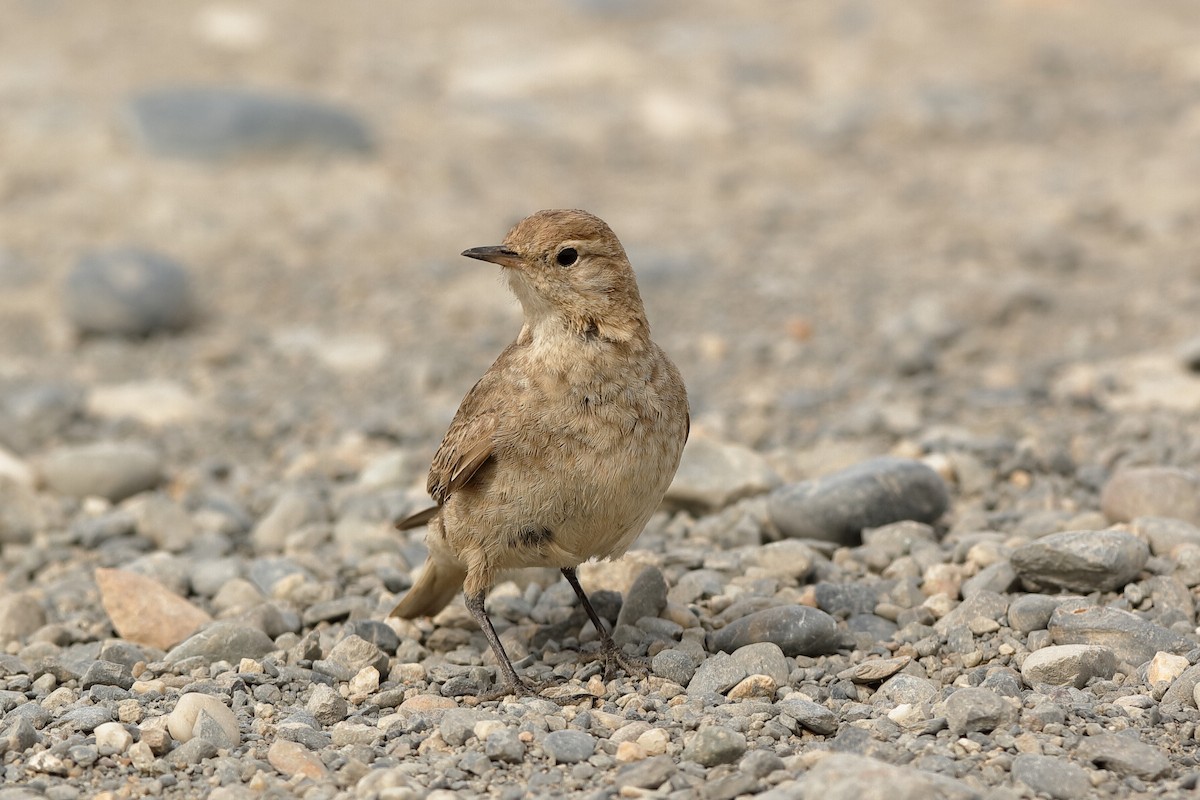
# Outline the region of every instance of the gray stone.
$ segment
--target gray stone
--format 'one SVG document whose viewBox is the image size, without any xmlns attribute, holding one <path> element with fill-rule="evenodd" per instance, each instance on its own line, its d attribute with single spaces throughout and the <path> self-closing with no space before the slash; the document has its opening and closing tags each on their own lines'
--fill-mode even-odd
<svg viewBox="0 0 1200 800">
<path fill-rule="evenodd" d="M 904 704 L 917 705 L 928 702 L 938 694 L 938 686 L 927 678 L 905 673 L 900 673 L 893 676 L 883 683 L 872 698 L 872 702 L 884 701 L 895 705 Z"/>
<path fill-rule="evenodd" d="M 0 753 L 9 752 L 22 753 L 41 741 L 41 736 L 27 717 L 15 714 L 6 715 L 0 727 Z"/>
<path fill-rule="evenodd" d="M 780 712 L 796 720 L 802 727 L 822 735 L 830 735 L 837 732 L 839 725 L 838 717 L 833 711 L 817 703 L 801 699 L 786 699 L 777 704 Z"/>
<path fill-rule="evenodd" d="M 739 771 L 743 772 L 758 779 L 762 779 L 774 771 L 787 769 L 783 759 L 774 753 L 766 750 L 751 750 L 741 760 L 738 767 Z"/>
<path fill-rule="evenodd" d="M 1028 594 L 1017 597 L 1010 601 L 1007 612 L 1009 627 L 1023 634 L 1046 629 L 1053 613 L 1062 598 L 1037 594 Z"/>
<path fill-rule="evenodd" d="M 1006 597 L 989 591 L 979 591 L 966 599 L 934 623 L 934 628 L 939 634 L 946 636 L 955 628 L 965 628 L 975 631 L 980 629 L 979 625 L 1003 620 L 1007 611 L 1008 601 Z"/>
<path fill-rule="evenodd" d="M 1145 565 L 1149 555 L 1149 548 L 1145 542 L 1129 533 L 1117 530 L 1071 531 L 1049 535 L 1023 545 L 1013 552 L 1010 561 L 1020 578 L 1033 585 L 1082 592 L 1117 590 L 1133 580 Z"/>
<path fill-rule="evenodd" d="M 1110 679 L 1116 670 L 1116 656 L 1110 648 L 1096 645 L 1059 645 L 1039 649 L 1027 655 L 1021 667 L 1021 676 L 1029 686 L 1041 683 L 1082 688 L 1094 677 Z"/>
<path fill-rule="evenodd" d="M 165 760 L 172 766 L 178 769 L 197 764 L 217 756 L 219 752 L 218 746 L 206 738 L 196 737 L 183 743 L 178 747 L 165 756 Z"/>
<path fill-rule="evenodd" d="M 590 758 L 595 751 L 596 743 L 595 737 L 583 731 L 565 729 L 548 733 L 542 741 L 542 748 L 545 754 L 555 763 L 576 763 Z"/>
<path fill-rule="evenodd" d="M 127 690 L 131 688 L 135 680 L 129 665 L 102 660 L 96 660 L 89 665 L 80 680 L 81 689 L 87 690 L 96 685 L 106 685 L 117 686 Z"/>
<path fill-rule="evenodd" d="M 1013 780 L 1029 788 L 1032 792 L 1050 797 L 1054 800 L 1077 800 L 1091 796 L 1093 788 L 1087 772 L 1080 767 L 1061 758 L 1034 754 L 1025 753 L 1016 756 L 1013 760 L 1011 770 Z"/>
<path fill-rule="evenodd" d="M 682 755 L 683 760 L 696 762 L 707 767 L 734 762 L 741 758 L 747 749 L 747 743 L 744 735 L 728 727 L 717 725 L 711 725 L 698 730 L 685 746 Z"/>
<path fill-rule="evenodd" d="M 731 656 L 723 653 L 718 653 L 709 657 L 700 665 L 687 685 L 689 693 L 724 693 L 747 676 L 746 668 Z"/>
<path fill-rule="evenodd" d="M 195 526 L 185 510 L 163 493 L 157 492 L 136 499 L 131 510 L 136 520 L 136 527 L 138 534 L 153 542 L 159 550 L 175 553 L 182 552 L 190 547 L 196 534 Z"/>
<path fill-rule="evenodd" d="M 494 715 L 477 709 L 461 708 L 453 708 L 444 712 L 438 724 L 438 728 L 443 739 L 452 746 L 461 746 L 474 736 L 474 728 L 480 721 L 495 719 Z"/>
<path fill-rule="evenodd" d="M 1200 526 L 1178 519 L 1144 516 L 1133 519 L 1129 526 L 1133 533 L 1148 542 L 1151 552 L 1157 556 L 1171 557 L 1176 549 L 1182 545 L 1190 545 L 1200 547 Z"/>
<path fill-rule="evenodd" d="M 509 729 L 501 729 L 488 736 L 484 744 L 484 752 L 487 757 L 495 761 L 513 764 L 517 764 L 524 761 L 526 749 L 525 744 L 521 741 L 517 732 Z"/>
<path fill-rule="evenodd" d="M 42 477 L 54 493 L 75 497 L 99 496 L 115 502 L 158 485 L 163 477 L 160 459 L 154 451 L 145 446 L 130 442 L 100 442 L 87 445 L 64 447 L 51 452 L 43 460 L 41 466 Z"/>
<path fill-rule="evenodd" d="M 1083 737 L 1076 749 L 1076 755 L 1084 760 L 1122 776 L 1135 776 L 1144 780 L 1155 780 L 1167 774 L 1172 769 L 1167 755 L 1158 747 L 1140 741 L 1134 731 L 1123 733 L 1106 733 Z"/>
<path fill-rule="evenodd" d="M 1177 704 L 1181 705 L 1196 706 L 1195 688 L 1200 682 L 1200 665 L 1192 665 L 1183 671 L 1172 683 L 1162 697 L 1161 704 L 1165 706 Z"/>
<path fill-rule="evenodd" d="M 1018 574 L 1009 561 L 999 561 L 983 568 L 975 575 L 962 582 L 961 593 L 965 599 L 984 591 L 1000 594 L 1008 593 L 1018 581 Z"/>
<path fill-rule="evenodd" d="M 836 583 L 820 582 L 814 587 L 816 607 L 834 617 L 846 618 L 855 615 L 872 613 L 879 601 L 877 587 L 858 583 Z"/>
<path fill-rule="evenodd" d="M 326 659 L 314 662 L 314 668 L 341 680 L 348 680 L 367 666 L 374 667 L 382 676 L 388 673 L 389 658 L 378 647 L 356 635 L 351 634 L 339 641 L 330 651 Z"/>
<path fill-rule="evenodd" d="M 157 332 L 182 329 L 194 319 L 195 311 L 190 276 L 185 268 L 165 255 L 141 248 L 129 247 L 88 252 L 81 257 L 67 278 L 65 289 L 66 314 L 76 328 L 83 334 L 142 336 Z"/>
<path fill-rule="evenodd" d="M 27 543 L 44 526 L 45 520 L 36 495 L 32 490 L 0 474 L 0 545 Z"/>
<path fill-rule="evenodd" d="M 815 551 L 804 542 L 793 540 L 783 540 L 745 548 L 741 552 L 740 566 L 744 571 L 755 567 L 762 576 L 789 582 L 801 582 L 809 576 L 818 557 Z M 726 580 L 722 575 L 719 580 L 719 589 L 711 594 L 719 594 Z"/>
<path fill-rule="evenodd" d="M 652 565 L 648 565 L 639 572 L 630 587 L 623 600 L 617 620 L 617 626 L 628 625 L 636 625 L 639 620 L 645 617 L 657 617 L 666 606 L 668 590 L 665 580 L 660 570 Z"/>
<path fill-rule="evenodd" d="M 41 602 L 26 591 L 25 592 L 0 595 L 0 642 L 22 641 L 46 624 L 46 614 Z"/>
<path fill-rule="evenodd" d="M 984 688 L 964 687 L 956 690 L 940 704 L 938 709 L 939 715 L 944 716 L 951 732 L 957 735 L 974 732 L 988 733 L 996 728 L 1016 721 L 1017 709 L 997 693 Z"/>
<path fill-rule="evenodd" d="M 840 639 L 835 620 L 824 612 L 807 606 L 790 605 L 764 609 L 736 620 L 710 634 L 711 651 L 732 652 L 745 645 L 761 642 L 774 642 L 788 656 L 806 655 L 813 656 L 831 653 L 837 649 Z"/>
<path fill-rule="evenodd" d="M 768 506 L 772 521 L 786 536 L 824 540 L 852 546 L 859 543 L 862 530 L 904 520 L 932 523 L 942 516 L 949 504 L 948 491 L 940 476 L 926 465 L 913 460 L 885 457 L 864 462 L 832 475 L 783 487 L 771 493 Z"/>
<path fill-rule="evenodd" d="M 651 790 L 657 789 L 675 774 L 677 768 L 671 757 L 666 755 L 662 755 L 649 758 L 626 766 L 619 771 L 614 780 L 615 787 L 619 790 L 625 787 L 632 787 Z"/>
<path fill-rule="evenodd" d="M 56 724 L 60 725 L 69 726 L 86 733 L 91 733 L 97 726 L 113 720 L 113 711 L 104 706 L 80 706 L 66 712 L 57 719 Z"/>
<path fill-rule="evenodd" d="M 1077 607 L 1060 605 L 1052 614 L 1048 627 L 1051 639 L 1056 644 L 1091 644 L 1105 646 L 1112 650 L 1119 661 L 1138 666 L 1148 661 L 1159 651 L 1181 654 L 1188 652 L 1195 645 L 1185 637 L 1124 610 L 1108 607 Z"/>
<path fill-rule="evenodd" d="M 1112 522 L 1124 522 L 1140 517 L 1162 517 L 1178 519 L 1194 525 L 1200 525 L 1200 475 L 1192 471 L 1168 467 L 1155 467 L 1127 468 L 1116 473 L 1103 488 L 1100 500 L 1104 516 Z"/>
<path fill-rule="evenodd" d="M 692 436 L 684 449 L 679 466 L 665 497 L 665 501 L 677 507 L 708 511 L 723 507 L 743 498 L 765 493 L 780 485 L 781 479 L 761 455 L 743 446 L 719 441 L 703 436 Z"/>
<path fill-rule="evenodd" d="M 220 621 L 213 623 L 184 641 L 168 652 L 164 658 L 167 663 L 176 663 L 196 656 L 207 662 L 226 661 L 236 664 L 243 658 L 258 658 L 275 650 L 274 642 L 259 629 L 234 622 Z"/>
<path fill-rule="evenodd" d="M 693 678 L 697 668 L 697 664 L 694 658 L 686 652 L 677 649 L 669 648 L 658 652 L 652 659 L 651 667 L 654 674 L 671 681 L 682 686 L 687 686 Z"/>
<path fill-rule="evenodd" d="M 156 89 L 137 94 L 129 103 L 130 118 L 135 135 L 145 149 L 157 155 L 200 160 L 210 160 L 287 155 L 303 153 L 364 155 L 374 151 L 371 137 L 363 120 L 348 111 L 310 98 L 237 87 L 180 86 Z"/>
<path fill-rule="evenodd" d="M 338 691 L 328 685 L 317 683 L 305 706 L 322 725 L 332 725 L 345 720 L 348 712 L 348 704 Z"/>
<path fill-rule="evenodd" d="M 931 800 L 979 800 L 980 794 L 965 784 L 949 777 L 911 767 L 895 766 L 868 756 L 846 753 L 834 753 L 822 759 L 805 774 L 796 796 L 801 800 Z"/>
<path fill-rule="evenodd" d="M 791 668 L 787 658 L 778 645 L 771 642 L 762 642 L 742 646 L 731 654 L 732 660 L 742 666 L 748 676 L 757 674 L 770 676 L 777 685 L 783 685 L 787 683 Z"/>
<path fill-rule="evenodd" d="M 291 534 L 308 524 L 325 520 L 327 516 L 325 505 L 320 496 L 312 491 L 298 490 L 287 490 L 279 496 L 271 507 L 254 528 L 251 537 L 257 552 L 272 552 L 282 550 L 287 539 Z M 269 591 L 269 587 L 264 586 L 264 591 Z"/>
</svg>

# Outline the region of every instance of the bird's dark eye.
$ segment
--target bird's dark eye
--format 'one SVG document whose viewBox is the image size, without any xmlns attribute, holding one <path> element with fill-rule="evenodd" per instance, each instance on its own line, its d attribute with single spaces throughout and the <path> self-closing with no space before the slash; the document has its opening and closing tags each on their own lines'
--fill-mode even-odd
<svg viewBox="0 0 1200 800">
<path fill-rule="evenodd" d="M 556 256 L 556 260 L 557 264 L 563 267 L 568 267 L 574 264 L 578 259 L 578 253 L 576 249 L 571 247 L 567 247 L 559 251 Z"/>
</svg>

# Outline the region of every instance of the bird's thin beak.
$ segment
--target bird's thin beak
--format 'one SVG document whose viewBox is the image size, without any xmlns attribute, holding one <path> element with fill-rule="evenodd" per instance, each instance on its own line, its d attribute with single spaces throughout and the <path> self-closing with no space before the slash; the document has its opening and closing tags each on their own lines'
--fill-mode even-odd
<svg viewBox="0 0 1200 800">
<path fill-rule="evenodd" d="M 463 251 L 461 255 L 471 258 L 494 263 L 507 268 L 515 268 L 520 266 L 521 258 L 519 254 L 509 248 L 502 246 L 490 246 L 476 247 Z"/>
</svg>

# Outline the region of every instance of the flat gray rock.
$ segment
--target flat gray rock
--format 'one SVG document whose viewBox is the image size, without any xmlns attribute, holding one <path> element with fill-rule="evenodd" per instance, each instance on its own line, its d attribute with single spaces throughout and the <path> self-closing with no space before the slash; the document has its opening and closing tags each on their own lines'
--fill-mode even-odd
<svg viewBox="0 0 1200 800">
<path fill-rule="evenodd" d="M 714 725 L 699 729 L 685 746 L 682 755 L 683 760 L 696 762 L 707 767 L 734 762 L 740 759 L 747 749 L 746 737 L 741 733 L 724 726 Z"/>
<path fill-rule="evenodd" d="M 1026 753 L 1015 756 L 1012 763 L 1011 772 L 1014 781 L 1027 787 L 1033 792 L 1050 797 L 1054 800 L 1079 800 L 1091 796 L 1093 789 L 1086 770 L 1061 758 L 1034 754 Z"/>
<path fill-rule="evenodd" d="M 1017 548 L 1011 555 L 1011 564 L 1020 578 L 1032 585 L 1081 592 L 1118 590 L 1134 579 L 1145 565 L 1149 555 L 1149 548 L 1145 541 L 1124 531 L 1114 530 L 1072 531 L 1048 535 Z"/>
<path fill-rule="evenodd" d="M 1077 757 L 1122 776 L 1132 775 L 1145 780 L 1154 780 L 1166 774 L 1171 767 L 1168 757 L 1160 748 L 1140 741 L 1135 733 L 1108 733 L 1084 737 L 1075 750 Z"/>
<path fill-rule="evenodd" d="M 542 748 L 545 754 L 555 763 L 571 764 L 581 762 L 591 757 L 595 750 L 597 740 L 593 736 L 583 731 L 566 729 L 551 732 L 546 735 L 542 742 Z"/>
<path fill-rule="evenodd" d="M 236 664 L 243 658 L 258 658 L 274 650 L 274 642 L 259 629 L 233 622 L 218 621 L 190 637 L 167 653 L 164 660 L 170 664 L 194 657 L 201 657 L 207 662 L 224 661 Z"/>
<path fill-rule="evenodd" d="M 679 466 L 665 497 L 666 502 L 678 507 L 707 511 L 721 508 L 743 498 L 765 493 L 780 485 L 781 479 L 762 455 L 741 445 L 723 442 L 703 436 L 692 436 L 686 444 Z"/>
<path fill-rule="evenodd" d="M 862 530 L 904 520 L 932 523 L 941 517 L 949 506 L 949 493 L 939 474 L 920 462 L 907 459 L 885 457 L 870 460 L 831 475 L 777 489 L 770 495 L 768 507 L 772 521 L 787 537 L 810 538 L 852 546 L 860 543 Z"/>
<path fill-rule="evenodd" d="M 806 773 L 800 784 L 798 797 L 802 800 L 931 800 L 978 800 L 980 793 L 961 782 L 946 776 L 910 767 L 896 766 L 868 756 L 836 752 L 822 759 Z"/>
<path fill-rule="evenodd" d="M 1105 607 L 1059 607 L 1052 614 L 1048 627 L 1052 641 L 1058 645 L 1071 644 L 1102 645 L 1112 650 L 1119 661 L 1138 666 L 1150 660 L 1159 650 L 1183 655 L 1196 646 L 1188 638 L 1148 621 L 1137 615 L 1120 609 Z"/>
<path fill-rule="evenodd" d="M 135 136 L 144 148 L 155 155 L 203 160 L 290 155 L 299 153 L 364 155 L 374 151 L 372 139 L 364 120 L 349 111 L 312 98 L 239 87 L 180 86 L 150 90 L 134 96 L 129 103 L 129 116 Z"/>
</svg>

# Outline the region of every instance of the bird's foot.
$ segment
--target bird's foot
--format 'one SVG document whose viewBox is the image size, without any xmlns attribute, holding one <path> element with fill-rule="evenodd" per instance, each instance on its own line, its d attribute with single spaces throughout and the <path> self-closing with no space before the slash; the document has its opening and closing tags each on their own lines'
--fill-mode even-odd
<svg viewBox="0 0 1200 800">
<path fill-rule="evenodd" d="M 617 646 L 615 642 L 610 639 L 602 645 L 601 657 L 603 664 L 603 675 L 605 682 L 615 679 L 618 667 L 624 671 L 629 678 L 643 678 L 648 675 L 650 668 L 650 663 L 648 659 L 627 655 Z"/>
<path fill-rule="evenodd" d="M 510 696 L 518 698 L 540 696 L 540 690 L 544 687 L 540 686 L 535 687 L 523 680 L 518 679 L 514 682 L 506 682 L 478 695 L 476 699 L 480 702 L 488 702 L 500 700 Z"/>
<path fill-rule="evenodd" d="M 584 700 L 595 699 L 591 693 L 560 686 L 561 681 L 550 681 L 538 684 L 532 684 L 519 679 L 515 684 L 498 685 L 489 691 L 480 694 L 475 698 L 478 703 L 495 701 L 510 697 L 518 698 L 535 697 L 551 701 L 561 706 L 575 705 Z"/>
</svg>

